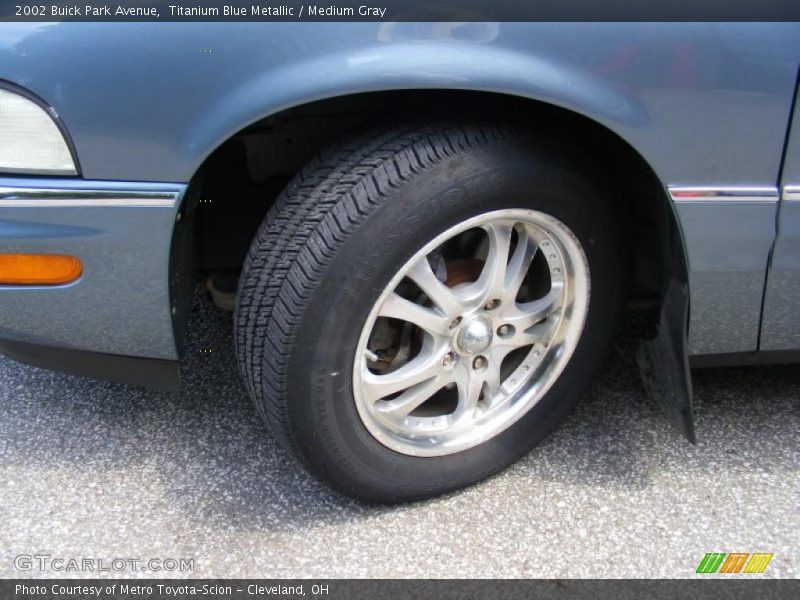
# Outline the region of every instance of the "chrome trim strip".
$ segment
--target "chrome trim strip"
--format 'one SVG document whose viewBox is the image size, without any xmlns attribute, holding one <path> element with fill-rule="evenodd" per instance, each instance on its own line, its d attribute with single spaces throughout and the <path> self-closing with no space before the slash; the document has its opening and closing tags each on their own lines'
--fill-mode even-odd
<svg viewBox="0 0 800 600">
<path fill-rule="evenodd" d="M 6 187 L 0 187 L 0 207 L 174 207 L 176 201 L 180 194 L 180 190 L 146 191 L 120 191 L 106 190 Z"/>
<path fill-rule="evenodd" d="M 783 187 L 782 199 L 788 201 L 800 201 L 800 185 L 788 185 Z"/>
<path fill-rule="evenodd" d="M 696 202 L 777 202 L 779 198 L 778 188 L 772 187 L 730 187 L 722 188 L 669 186 L 669 190 L 672 200 L 679 203 Z"/>
</svg>

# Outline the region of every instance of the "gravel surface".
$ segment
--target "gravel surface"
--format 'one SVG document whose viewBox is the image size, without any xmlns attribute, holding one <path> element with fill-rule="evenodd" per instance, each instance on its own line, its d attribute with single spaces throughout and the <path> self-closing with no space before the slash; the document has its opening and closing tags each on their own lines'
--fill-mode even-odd
<svg viewBox="0 0 800 600">
<path fill-rule="evenodd" d="M 188 346 L 183 393 L 171 395 L 53 373 L 0 359 L 0 576 L 80 576 L 76 573 L 14 570 L 14 556 L 38 553 L 67 558 L 194 558 L 194 571 L 168 575 L 211 577 L 690 577 L 706 552 L 774 552 L 774 558 L 761 578 L 800 576 L 800 441 L 800 366 L 719 369 L 694 372 L 699 443 L 693 447 L 672 431 L 642 390 L 632 356 L 635 343 L 632 334 L 623 332 L 599 379 L 566 422 L 527 457 L 502 474 L 474 488 L 431 501 L 395 507 L 366 506 L 331 493 L 296 467 L 268 436 L 240 382 L 233 355 L 229 314 L 197 301 Z M 123 571 L 119 576 L 158 576 L 166 573 Z"/>
</svg>

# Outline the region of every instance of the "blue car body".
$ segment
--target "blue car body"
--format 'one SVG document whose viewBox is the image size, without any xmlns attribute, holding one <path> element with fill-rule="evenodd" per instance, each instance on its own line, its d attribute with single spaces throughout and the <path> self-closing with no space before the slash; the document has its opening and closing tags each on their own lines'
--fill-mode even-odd
<svg viewBox="0 0 800 600">
<path fill-rule="evenodd" d="M 174 229 L 185 192 L 206 158 L 238 131 L 270 115 L 322 99 L 393 90 L 469 90 L 528 99 L 575 113 L 599 124 L 630 145 L 652 169 L 662 185 L 679 225 L 689 277 L 690 305 L 688 349 L 691 356 L 744 355 L 800 349 L 800 324 L 795 317 L 800 289 L 800 123 L 795 106 L 800 62 L 800 23 L 401 23 L 0 23 L 0 79 L 30 91 L 55 110 L 71 138 L 80 173 L 76 178 L 0 174 L 0 252 L 54 252 L 79 256 L 86 269 L 77 282 L 53 287 L 0 286 L 0 336 L 8 353 L 36 362 L 33 352 L 15 344 L 173 362 L 179 359 L 175 309 L 170 286 Z"/>
</svg>

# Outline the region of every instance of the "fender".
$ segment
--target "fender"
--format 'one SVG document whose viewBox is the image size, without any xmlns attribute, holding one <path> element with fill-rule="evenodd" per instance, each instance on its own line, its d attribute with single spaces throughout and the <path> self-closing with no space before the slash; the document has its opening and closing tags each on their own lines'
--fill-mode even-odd
<svg viewBox="0 0 800 600">
<path fill-rule="evenodd" d="M 505 93 L 565 108 L 617 129 L 621 126 L 636 128 L 645 126 L 649 117 L 646 109 L 632 91 L 615 88 L 597 75 L 551 59 L 488 46 L 465 46 L 439 42 L 408 42 L 378 49 L 371 47 L 295 62 L 242 83 L 204 113 L 187 139 L 181 141 L 181 150 L 187 160 L 197 165 L 214 149 L 242 128 L 264 117 L 317 100 L 360 93 L 416 89 L 440 89 Z M 325 73 L 324 77 L 308 77 L 315 73 Z M 205 154 L 197 155 L 197 149 L 206 149 Z M 266 107 L 264 98 L 270 98 Z"/>
<path fill-rule="evenodd" d="M 628 142 L 651 166 L 664 185 L 695 186 L 775 185 L 800 53 L 800 24 L 794 23 L 528 23 L 114 23 L 99 29 L 89 23 L 20 23 L 0 41 L 0 72 L 6 80 L 20 83 L 55 107 L 72 136 L 86 179 L 187 183 L 208 155 L 224 140 L 254 121 L 290 107 L 325 98 L 392 89 L 463 89 L 513 95 L 563 107 L 599 122 Z M 59 61 L 36 59 L 43 56 L 59 56 Z"/>
</svg>

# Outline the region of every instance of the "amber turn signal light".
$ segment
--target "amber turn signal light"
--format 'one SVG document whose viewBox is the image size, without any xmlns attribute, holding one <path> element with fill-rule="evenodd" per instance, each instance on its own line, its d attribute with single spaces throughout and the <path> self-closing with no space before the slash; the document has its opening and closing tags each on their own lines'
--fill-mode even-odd
<svg viewBox="0 0 800 600">
<path fill-rule="evenodd" d="M 78 279 L 83 271 L 83 266 L 80 260 L 76 257 L 64 255 L 35 254 L 20 254 L 0 253 L 0 285 L 57 285 L 69 283 Z"/>
</svg>

